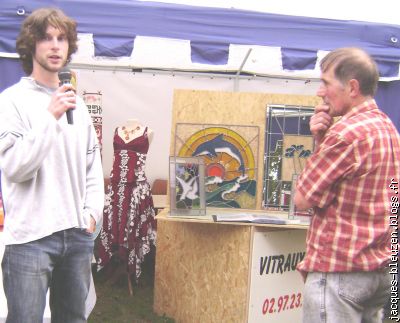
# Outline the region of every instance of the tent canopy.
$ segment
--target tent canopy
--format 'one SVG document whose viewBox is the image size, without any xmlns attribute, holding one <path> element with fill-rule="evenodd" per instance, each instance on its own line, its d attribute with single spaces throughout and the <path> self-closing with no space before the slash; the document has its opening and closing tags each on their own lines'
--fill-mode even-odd
<svg viewBox="0 0 400 323">
<path fill-rule="evenodd" d="M 126 58 L 121 62 L 132 66 L 162 68 L 202 70 L 237 70 L 250 47 L 253 51 L 244 69 L 254 73 L 269 74 L 290 73 L 294 71 L 308 71 L 308 75 L 318 76 L 319 72 L 316 64 L 321 54 L 338 47 L 353 46 L 363 48 L 373 56 L 377 62 L 382 77 L 398 77 L 400 57 L 400 26 L 368 22 L 290 16 L 235 9 L 202 7 L 130 0 L 54 0 L 0 1 L 0 53 L 15 53 L 15 40 L 24 18 L 37 8 L 47 6 L 57 6 L 78 22 L 78 31 L 80 35 L 80 49 L 74 60 L 78 62 L 87 62 L 98 57 L 112 58 L 115 65 L 116 59 Z"/>
<path fill-rule="evenodd" d="M 319 78 L 318 60 L 330 50 L 344 46 L 356 46 L 366 49 L 378 62 L 381 74 L 387 76 L 392 82 L 380 82 L 376 99 L 381 109 L 386 112 L 400 130 L 400 112 L 398 108 L 400 85 L 398 74 L 400 58 L 399 44 L 400 26 L 377 23 L 301 17 L 224 8 L 211 8 L 129 0 L 28 0 L 0 0 L 0 91 L 18 81 L 23 72 L 15 51 L 15 41 L 22 22 L 34 9 L 45 6 L 59 7 L 78 22 L 79 40 L 79 49 L 73 58 L 73 69 L 80 72 L 78 84 L 83 92 L 103 93 L 104 119 L 104 168 L 107 173 L 112 163 L 112 138 L 114 127 L 134 115 L 157 131 L 152 146 L 153 151 L 146 167 L 149 178 L 165 178 L 168 174 L 168 162 L 171 127 L 171 109 L 174 89 L 179 88 L 230 91 L 237 80 L 241 91 L 313 95 L 316 81 L 309 78 Z M 241 71 L 255 74 L 251 83 L 250 78 L 237 78 L 197 77 L 195 73 L 183 73 L 175 77 L 175 70 L 230 72 L 235 73 Z M 131 69 L 171 69 L 172 73 L 131 73 Z M 278 76 L 278 79 L 257 77 L 261 75 Z M 288 80 L 288 76 L 303 79 L 301 80 Z M 117 70 L 120 66 L 124 68 L 124 74 Z M 102 70 L 103 65 L 112 68 Z M 86 64 L 81 70 L 79 64 Z M 390 12 L 397 12 L 389 7 Z"/>
</svg>

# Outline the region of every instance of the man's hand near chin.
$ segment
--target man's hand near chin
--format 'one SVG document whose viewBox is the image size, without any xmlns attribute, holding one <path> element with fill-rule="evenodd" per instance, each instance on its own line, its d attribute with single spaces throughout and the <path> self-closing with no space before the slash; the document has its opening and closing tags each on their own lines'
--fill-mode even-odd
<svg viewBox="0 0 400 323">
<path fill-rule="evenodd" d="M 331 115 L 330 117 L 329 111 L 330 109 L 328 105 L 323 104 L 315 107 L 315 111 L 313 116 L 310 119 L 310 130 L 315 140 L 316 146 L 317 147 L 322 140 L 330 126 L 332 125 L 334 120 L 333 119 Z"/>
</svg>

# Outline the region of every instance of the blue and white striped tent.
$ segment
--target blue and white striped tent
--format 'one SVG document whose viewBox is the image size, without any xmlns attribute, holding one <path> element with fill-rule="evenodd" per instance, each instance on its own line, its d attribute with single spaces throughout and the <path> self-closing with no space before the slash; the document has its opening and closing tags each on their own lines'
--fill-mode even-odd
<svg viewBox="0 0 400 323">
<path fill-rule="evenodd" d="M 381 78 L 399 79 L 400 45 L 400 25 L 293 16 L 227 8 L 215 8 L 130 0 L 115 0 L 111 1 L 99 0 L 2 0 L 0 4 L 0 57 L 15 58 L 15 42 L 22 20 L 36 8 L 46 6 L 58 6 L 77 21 L 80 40 L 79 52 L 75 56 L 73 62 L 85 64 L 108 65 L 128 65 L 134 68 L 150 68 L 203 71 L 236 72 L 251 49 L 251 54 L 243 67 L 243 71 L 260 75 L 275 75 L 307 77 L 319 77 L 318 60 L 329 51 L 337 47 L 354 46 L 363 48 L 375 58 L 379 66 Z"/>
</svg>

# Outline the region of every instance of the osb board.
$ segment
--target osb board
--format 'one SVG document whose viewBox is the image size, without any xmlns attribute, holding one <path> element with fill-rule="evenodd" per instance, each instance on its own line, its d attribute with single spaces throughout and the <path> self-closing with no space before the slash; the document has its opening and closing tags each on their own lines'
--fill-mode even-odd
<svg viewBox="0 0 400 323">
<path fill-rule="evenodd" d="M 248 286 L 251 248 L 251 226 L 235 226 L 182 222 L 162 221 L 158 227 L 157 255 L 155 273 L 154 310 L 160 315 L 164 314 L 175 319 L 176 322 L 190 323 L 201 322 L 247 322 L 247 314 Z"/>
<path fill-rule="evenodd" d="M 259 140 L 257 186 L 256 209 L 261 209 L 262 201 L 262 193 L 264 170 L 264 166 L 263 162 L 265 142 L 266 110 L 267 105 L 271 104 L 305 106 L 314 106 L 320 102 L 320 98 L 313 96 L 281 94 L 229 92 L 191 90 L 175 90 L 174 93 L 172 115 L 172 130 L 171 137 L 170 154 L 174 155 L 174 144 L 176 123 L 192 123 L 215 124 L 242 125 L 252 125 L 260 127 L 260 136 Z"/>
</svg>

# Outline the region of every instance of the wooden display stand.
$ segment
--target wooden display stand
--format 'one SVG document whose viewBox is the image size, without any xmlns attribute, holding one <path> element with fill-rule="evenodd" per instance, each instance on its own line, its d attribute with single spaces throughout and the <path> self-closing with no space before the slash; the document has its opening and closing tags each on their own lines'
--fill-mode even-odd
<svg viewBox="0 0 400 323">
<path fill-rule="evenodd" d="M 168 210 L 163 210 L 158 216 L 158 234 L 155 277 L 154 309 L 156 313 L 174 318 L 178 322 L 262 322 L 299 322 L 301 318 L 301 303 L 302 283 L 300 274 L 293 269 L 304 253 L 305 245 L 306 225 L 257 225 L 245 223 L 215 223 L 211 219 L 203 220 L 176 218 L 168 217 Z M 295 239 L 283 237 L 291 246 L 283 245 L 273 236 L 262 239 L 265 234 L 277 232 L 296 235 Z M 269 245 L 271 250 L 266 250 L 265 244 Z M 289 261 L 290 268 L 286 267 Z"/>
<path fill-rule="evenodd" d="M 154 309 L 156 313 L 174 318 L 178 322 L 300 322 L 302 283 L 300 274 L 295 271 L 295 265 L 304 257 L 306 225 L 258 225 L 246 223 L 215 223 L 207 215 L 196 219 L 169 217 L 169 209 L 164 209 L 157 217 L 157 245 L 155 275 Z M 257 178 L 256 200 L 257 210 L 250 211 L 267 213 L 261 207 L 262 201 L 266 115 L 267 104 L 283 104 L 299 106 L 314 106 L 321 100 L 316 97 L 296 95 L 176 90 L 174 96 L 172 122 L 171 155 L 174 154 L 175 127 L 177 123 L 223 124 L 258 126 L 260 131 Z M 221 208 L 213 212 L 224 212 Z"/>
</svg>

